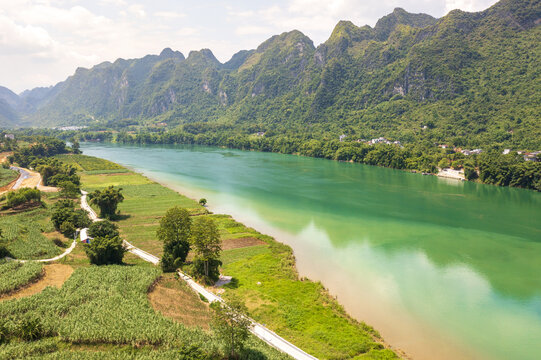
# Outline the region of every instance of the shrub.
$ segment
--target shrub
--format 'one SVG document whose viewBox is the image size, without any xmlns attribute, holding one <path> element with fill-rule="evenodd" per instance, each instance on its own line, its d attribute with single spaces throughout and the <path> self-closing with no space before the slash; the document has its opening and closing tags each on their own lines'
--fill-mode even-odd
<svg viewBox="0 0 541 360">
<path fill-rule="evenodd" d="M 207 200 L 205 198 L 201 198 L 199 201 L 199 203 L 201 206 L 205 206 L 207 204 Z"/>
<path fill-rule="evenodd" d="M 94 238 L 99 237 L 107 237 L 105 236 L 114 237 L 118 237 L 119 235 L 118 226 L 110 221 L 108 220 L 103 220 L 101 221 L 93 222 L 90 226 L 88 232 L 89 236 Z"/>
<path fill-rule="evenodd" d="M 69 203 L 74 203 L 69 200 L 63 200 L 61 204 L 55 210 L 51 217 L 54 227 L 61 232 L 64 233 L 61 228 L 64 223 L 69 222 L 75 228 L 84 228 L 89 226 L 91 222 L 86 211 L 80 209 L 74 210 L 69 207 Z"/>
<path fill-rule="evenodd" d="M 74 235 L 76 231 L 76 229 L 74 225 L 69 221 L 64 221 L 61 225 L 59 231 L 64 235 L 69 238 L 72 238 Z"/>
<path fill-rule="evenodd" d="M 7 207 L 12 208 L 20 205 L 32 203 L 41 203 L 41 192 L 37 189 L 25 188 L 21 188 L 21 189 L 8 193 L 7 198 Z"/>
<path fill-rule="evenodd" d="M 90 244 L 84 244 L 85 251 L 91 263 L 96 265 L 115 264 L 121 264 L 126 250 L 123 246 L 123 242 L 118 236 L 114 237 L 105 236 L 107 237 L 99 237 L 92 239 Z"/>
<path fill-rule="evenodd" d="M 34 341 L 39 339 L 45 336 L 45 332 L 43 326 L 38 318 L 29 318 L 21 320 L 18 325 L 16 331 L 17 336 L 23 340 L 28 341 Z"/>
<path fill-rule="evenodd" d="M 2 259 L 6 257 L 12 257 L 9 251 L 4 245 L 0 245 L 0 259 Z"/>
</svg>

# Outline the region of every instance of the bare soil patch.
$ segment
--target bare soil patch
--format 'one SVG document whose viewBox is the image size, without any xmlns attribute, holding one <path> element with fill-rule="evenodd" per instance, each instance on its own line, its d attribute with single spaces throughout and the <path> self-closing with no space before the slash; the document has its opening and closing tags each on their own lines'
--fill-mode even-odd
<svg viewBox="0 0 541 360">
<path fill-rule="evenodd" d="M 209 330 L 210 314 L 208 304 L 202 302 L 198 295 L 196 294 L 185 284 L 171 275 L 164 275 L 151 289 L 148 295 L 148 298 L 153 308 L 161 313 L 165 316 L 190 327 L 200 327 L 206 330 Z"/>
<path fill-rule="evenodd" d="M 222 249 L 225 250 L 247 247 L 266 244 L 265 242 L 259 239 L 252 237 L 241 237 L 243 238 L 225 239 L 222 242 Z"/>
<path fill-rule="evenodd" d="M 73 272 L 72 266 L 61 264 L 44 265 L 44 275 L 39 280 L 24 287 L 9 295 L 0 298 L 0 301 L 30 296 L 40 292 L 48 286 L 52 286 L 60 288 L 66 280 L 70 277 Z"/>
</svg>

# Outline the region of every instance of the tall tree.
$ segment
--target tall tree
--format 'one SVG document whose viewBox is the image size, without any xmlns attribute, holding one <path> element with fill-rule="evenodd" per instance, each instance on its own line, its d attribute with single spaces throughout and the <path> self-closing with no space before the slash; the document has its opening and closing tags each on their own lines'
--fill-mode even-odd
<svg viewBox="0 0 541 360">
<path fill-rule="evenodd" d="M 122 188 L 115 189 L 114 186 L 110 186 L 103 190 L 97 190 L 90 194 L 89 193 L 90 203 L 97 205 L 100 209 L 100 216 L 106 218 L 112 218 L 115 214 L 117 210 L 118 204 L 124 200 L 124 198 L 121 192 Z"/>
<path fill-rule="evenodd" d="M 251 324 L 250 320 L 244 315 L 247 311 L 245 306 L 238 298 L 233 298 L 226 304 L 219 302 L 214 302 L 210 305 L 213 312 L 213 316 L 211 325 L 213 330 L 222 341 L 224 345 L 226 356 L 231 359 L 237 357 L 244 347 L 244 343 L 248 337 Z"/>
<path fill-rule="evenodd" d="M 221 250 L 221 241 L 217 226 L 211 218 L 207 217 L 198 217 L 194 223 L 192 229 L 192 241 L 193 249 L 195 253 L 195 257 L 194 261 L 196 269 L 209 279 L 216 280 L 219 276 L 218 266 L 222 264 L 219 260 Z"/>
<path fill-rule="evenodd" d="M 173 207 L 167 211 L 165 215 L 160 221 L 160 226 L 157 232 L 158 239 L 164 242 L 163 253 L 161 264 L 163 271 L 174 271 L 180 264 L 184 262 L 190 249 L 190 241 L 192 220 L 187 210 L 179 207 Z"/>
</svg>

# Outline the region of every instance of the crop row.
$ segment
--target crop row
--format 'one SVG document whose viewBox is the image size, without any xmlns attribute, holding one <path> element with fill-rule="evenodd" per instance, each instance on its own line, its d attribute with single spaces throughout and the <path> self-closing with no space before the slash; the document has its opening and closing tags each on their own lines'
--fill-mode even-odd
<svg viewBox="0 0 541 360">
<path fill-rule="evenodd" d="M 55 230 L 49 220 L 49 214 L 48 209 L 36 209 L 25 213 L 3 216 L 0 225 L 0 229 L 4 238 L 3 240 L 13 257 L 20 259 L 37 259 L 57 256 L 62 251 L 53 242 L 41 233 Z"/>
<path fill-rule="evenodd" d="M 0 262 L 0 295 L 3 294 L 8 293 L 34 280 L 40 276 L 43 270 L 42 264 L 34 262 L 22 263 L 11 261 Z"/>
<path fill-rule="evenodd" d="M 188 328 L 163 316 L 152 308 L 147 297 L 148 289 L 161 273 L 158 268 L 147 266 L 114 266 L 94 266 L 77 269 L 70 278 L 60 289 L 49 287 L 40 293 L 33 296 L 12 301 L 0 302 L 0 319 L 4 320 L 8 331 L 12 332 L 21 320 L 39 317 L 45 333 L 55 336 L 57 340 L 72 344 L 85 344 L 89 346 L 104 344 L 125 345 L 136 347 L 150 345 L 161 350 L 148 356 L 126 357 L 120 353 L 118 358 L 167 358 L 167 349 L 179 349 L 186 346 L 196 346 L 208 354 L 216 354 L 219 350 L 220 344 L 217 338 L 199 328 Z M 249 346 L 255 348 L 260 353 L 265 353 L 269 359 L 283 359 L 288 358 L 264 345 L 257 340 L 251 339 Z M 0 347 L 0 359 L 3 351 L 18 351 L 14 342 Z M 51 357 L 61 359 L 74 358 L 75 353 L 65 354 L 55 352 Z M 42 350 L 36 349 L 37 354 Z M 51 348 L 45 345 L 46 350 Z"/>
</svg>

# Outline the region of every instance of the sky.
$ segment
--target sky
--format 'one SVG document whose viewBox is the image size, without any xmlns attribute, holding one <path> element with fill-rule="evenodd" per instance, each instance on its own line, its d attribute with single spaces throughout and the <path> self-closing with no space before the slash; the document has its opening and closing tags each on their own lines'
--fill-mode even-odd
<svg viewBox="0 0 541 360">
<path fill-rule="evenodd" d="M 407 11 L 416 13 L 423 12 L 439 18 L 455 8 L 467 11 L 480 11 L 494 4 L 496 0 L 268 0 L 198 0 L 0 0 L 0 86 L 5 86 L 17 93 L 30 88 L 53 85 L 74 73 L 77 67 L 89 67 L 104 61 L 113 61 L 118 58 L 135 58 L 150 54 L 159 54 L 163 48 L 169 47 L 181 51 L 186 57 L 190 51 L 209 48 L 221 62 L 225 62 L 239 50 L 256 48 L 259 44 L 273 35 L 296 29 L 310 37 L 316 46 L 327 40 L 338 20 L 349 20 L 359 26 L 367 25 L 374 26 L 377 20 L 393 11 L 394 7 L 402 7 Z"/>
</svg>

